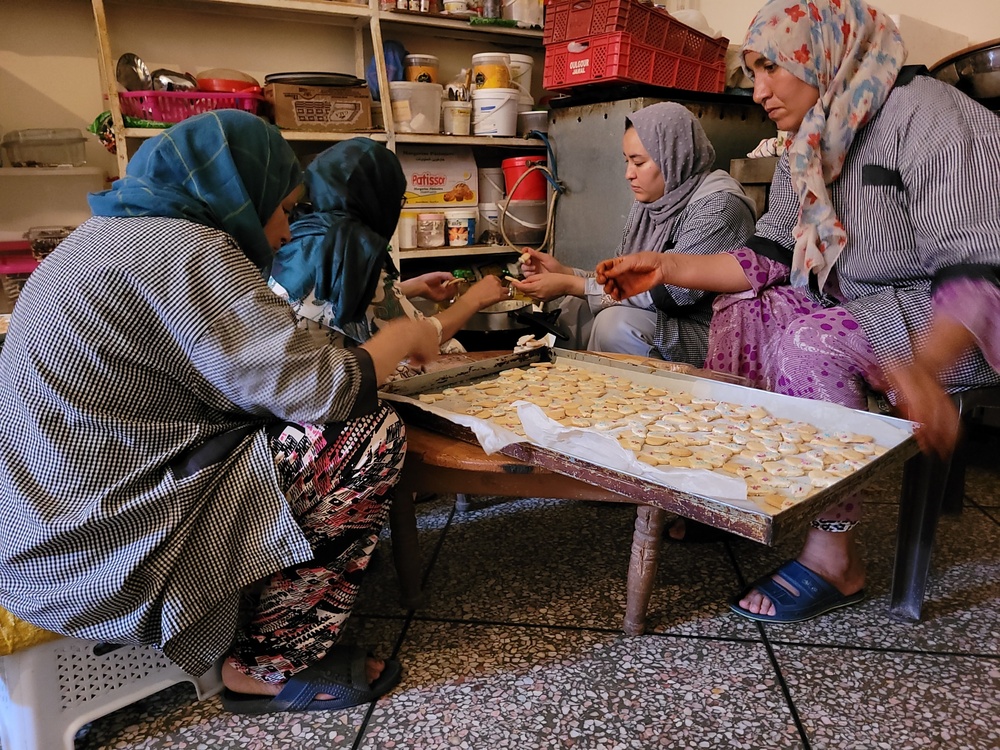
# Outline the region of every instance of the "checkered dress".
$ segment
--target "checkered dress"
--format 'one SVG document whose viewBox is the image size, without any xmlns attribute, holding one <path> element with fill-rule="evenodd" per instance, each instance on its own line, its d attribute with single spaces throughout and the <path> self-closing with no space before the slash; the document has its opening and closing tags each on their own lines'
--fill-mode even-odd
<svg viewBox="0 0 1000 750">
<path fill-rule="evenodd" d="M 4 532 L 0 560 L 0 606 L 43 628 L 79 637 L 161 645 L 168 657 L 197 674 L 228 649 L 238 621 L 239 592 L 249 584 L 314 555 L 281 490 L 264 427 L 277 421 L 318 424 L 343 421 L 374 412 L 378 405 L 374 370 L 365 351 L 315 347 L 306 332 L 298 330 L 288 304 L 276 297 L 228 234 L 179 219 L 93 217 L 60 245 L 29 279 L 18 302 L 0 358 L 0 492 L 4 510 Z"/>
<path fill-rule="evenodd" d="M 871 122 L 858 133 L 839 177 L 830 187 L 833 204 L 847 232 L 848 244 L 833 268 L 843 305 L 860 323 L 884 370 L 911 358 L 911 336 L 920 341 L 927 333 L 931 318 L 931 295 L 934 279 L 956 273 L 977 277 L 985 269 L 1000 269 L 1000 118 L 948 85 L 920 75 L 907 84 L 896 88 Z M 794 245 L 791 232 L 797 220 L 798 204 L 791 185 L 786 157 L 780 160 L 770 192 L 768 213 L 757 222 L 756 235 L 787 249 Z M 942 382 L 952 390 L 1000 383 L 1000 378 L 976 348 L 946 373 Z"/>
</svg>

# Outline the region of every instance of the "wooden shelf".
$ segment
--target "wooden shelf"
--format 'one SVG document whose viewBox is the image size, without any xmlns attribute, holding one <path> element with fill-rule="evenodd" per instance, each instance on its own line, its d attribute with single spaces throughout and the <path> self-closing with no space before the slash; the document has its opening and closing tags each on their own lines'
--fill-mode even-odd
<svg viewBox="0 0 1000 750">
<path fill-rule="evenodd" d="M 432 14 L 397 10 L 379 11 L 379 18 L 382 24 L 419 26 L 426 30 L 438 29 L 448 32 L 446 38 L 481 39 L 485 36 L 492 37 L 503 37 L 507 43 L 536 47 L 542 44 L 543 34 L 542 30 L 483 24 L 471 24 L 468 19 L 451 18 L 443 14 Z"/>
<path fill-rule="evenodd" d="M 38 177 L 74 177 L 103 175 L 104 171 L 98 167 L 84 166 L 74 167 L 69 166 L 65 167 L 0 167 L 0 176 L 5 177 L 25 178 Z"/>
<path fill-rule="evenodd" d="M 474 246 L 464 246 L 433 248 L 421 248 L 410 250 L 398 250 L 398 256 L 401 262 L 410 259 L 442 258 L 455 257 L 461 258 L 471 256 L 483 256 L 508 254 L 519 256 L 522 249 L 499 245 L 478 245 Z"/>
<path fill-rule="evenodd" d="M 396 143 L 431 145 L 464 145 L 506 148 L 523 148 L 544 149 L 544 145 L 540 140 L 518 137 L 476 136 L 460 136 L 437 134 L 398 133 L 395 139 Z M 357 137 L 368 137 L 383 143 L 389 141 L 385 131 L 322 132 L 283 130 L 282 135 L 287 141 L 308 142 L 337 142 Z M 164 132 L 162 128 L 125 128 L 125 137 L 143 139 L 150 138 Z"/>
<path fill-rule="evenodd" d="M 284 19 L 309 16 L 314 21 L 346 26 L 356 26 L 372 18 L 373 14 L 368 4 L 358 4 L 339 2 L 332 0 L 141 0 L 147 4 L 175 9 L 183 7 L 209 12 L 229 15 L 237 13 L 242 16 L 269 19 Z M 106 0 L 111 4 L 134 4 L 137 0 Z"/>
</svg>

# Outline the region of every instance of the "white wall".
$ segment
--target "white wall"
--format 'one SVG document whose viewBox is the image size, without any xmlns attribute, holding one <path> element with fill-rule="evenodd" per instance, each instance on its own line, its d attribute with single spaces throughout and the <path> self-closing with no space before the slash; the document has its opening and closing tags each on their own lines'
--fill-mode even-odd
<svg viewBox="0 0 1000 750">
<path fill-rule="evenodd" d="M 890 14 L 902 14 L 968 37 L 970 45 L 1000 37 L 1000 3 L 995 0 L 952 0 L 946 3 L 939 0 L 879 0 L 871 4 Z M 757 12 L 764 4 L 762 0 L 680 0 L 688 7 L 701 10 L 711 25 L 734 43 L 741 43 L 747 28 Z"/>
</svg>

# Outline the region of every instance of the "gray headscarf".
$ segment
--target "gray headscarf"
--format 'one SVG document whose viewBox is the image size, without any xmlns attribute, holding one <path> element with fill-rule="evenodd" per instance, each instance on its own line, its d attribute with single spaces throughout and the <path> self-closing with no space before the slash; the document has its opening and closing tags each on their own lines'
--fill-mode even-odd
<svg viewBox="0 0 1000 750">
<path fill-rule="evenodd" d="M 643 146 L 662 173 L 665 185 L 664 195 L 651 203 L 635 202 L 630 211 L 619 256 L 645 250 L 661 251 L 670 234 L 675 219 L 686 206 L 712 169 L 716 155 L 715 150 L 697 119 L 685 106 L 667 101 L 646 107 L 628 116 Z"/>
</svg>

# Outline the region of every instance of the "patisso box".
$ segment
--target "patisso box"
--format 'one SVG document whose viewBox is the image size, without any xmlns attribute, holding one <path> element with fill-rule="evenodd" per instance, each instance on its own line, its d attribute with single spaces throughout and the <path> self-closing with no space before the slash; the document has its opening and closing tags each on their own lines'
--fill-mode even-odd
<svg viewBox="0 0 1000 750">
<path fill-rule="evenodd" d="M 407 182 L 405 197 L 406 206 L 476 207 L 478 203 L 478 171 L 471 147 L 463 146 L 420 146 L 405 144 L 398 147 L 397 154 Z"/>
<path fill-rule="evenodd" d="M 353 131 L 368 130 L 372 128 L 371 108 L 371 96 L 367 86 L 336 87 L 326 86 L 306 86 L 276 83 L 269 83 L 264 86 L 264 97 L 270 107 L 274 122 L 280 128 L 304 131 Z"/>
</svg>

